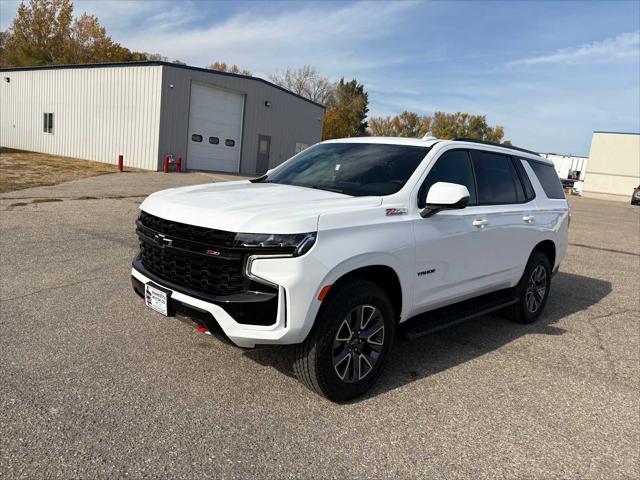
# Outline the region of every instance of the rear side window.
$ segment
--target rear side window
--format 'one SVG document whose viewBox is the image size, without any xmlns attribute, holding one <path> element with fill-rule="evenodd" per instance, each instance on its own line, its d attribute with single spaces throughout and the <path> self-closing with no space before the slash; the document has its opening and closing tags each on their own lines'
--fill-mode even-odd
<svg viewBox="0 0 640 480">
<path fill-rule="evenodd" d="M 473 165 L 476 176 L 478 204 L 482 205 L 501 204 L 519 203 L 523 201 L 524 197 L 521 184 L 511 160 L 508 156 L 475 150 L 471 150 L 471 154 L 473 161 Z"/>
<path fill-rule="evenodd" d="M 445 182 L 458 184 L 466 186 L 470 195 L 468 205 L 476 205 L 476 195 L 474 179 L 469 156 L 467 151 L 463 150 L 446 151 L 442 156 L 440 156 L 430 171 L 421 188 L 418 197 L 418 206 L 423 209 L 426 205 L 426 198 L 429 190 L 436 182 Z"/>
<path fill-rule="evenodd" d="M 527 161 L 535 173 L 545 193 L 549 199 L 564 199 L 565 197 L 560 179 L 553 166 L 531 161 Z"/>
</svg>

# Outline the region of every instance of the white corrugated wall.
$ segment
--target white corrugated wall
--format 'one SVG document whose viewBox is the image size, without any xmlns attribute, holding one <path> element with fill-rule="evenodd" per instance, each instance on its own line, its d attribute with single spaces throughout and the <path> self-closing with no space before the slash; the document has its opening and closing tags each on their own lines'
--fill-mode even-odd
<svg viewBox="0 0 640 480">
<path fill-rule="evenodd" d="M 162 66 L 137 66 L 115 67 L 0 71 L 0 146 L 109 163 L 116 163 L 118 154 L 124 155 L 125 166 L 154 170 L 158 170 L 158 155 L 162 77 Z M 43 113 L 54 113 L 53 134 L 43 132 Z"/>
</svg>

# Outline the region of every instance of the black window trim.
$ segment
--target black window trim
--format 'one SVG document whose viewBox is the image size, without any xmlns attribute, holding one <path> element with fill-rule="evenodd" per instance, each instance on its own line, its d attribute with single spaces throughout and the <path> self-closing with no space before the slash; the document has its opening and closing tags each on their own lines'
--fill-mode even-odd
<svg viewBox="0 0 640 480">
<path fill-rule="evenodd" d="M 522 203 L 527 203 L 536 199 L 536 191 L 522 163 L 523 159 L 520 157 L 512 156 L 512 161 L 514 165 L 519 178 L 522 185 L 525 196 L 526 201 Z M 528 184 L 533 195 L 529 198 L 527 198 L 527 191 L 526 184 Z"/>
<path fill-rule="evenodd" d="M 522 205 L 530 202 L 532 199 L 526 200 L 526 191 L 519 176 L 517 167 L 513 163 L 513 156 L 505 153 L 497 152 L 481 149 L 470 149 L 469 148 L 470 152 L 475 151 L 507 157 L 511 163 L 513 169 L 516 173 L 517 178 L 520 180 L 525 197 L 524 201 L 508 202 L 499 202 L 493 203 L 485 202 L 481 203 L 479 200 L 479 191 L 477 187 L 477 178 L 476 181 L 476 193 L 478 201 L 477 206 L 486 206 L 509 205 Z M 514 182 L 514 190 L 516 187 L 515 183 L 516 179 L 512 177 L 512 179 Z M 473 156 L 474 155 L 470 154 L 472 161 L 472 169 L 473 167 Z M 534 192 L 534 199 L 535 197 L 535 189 L 532 188 Z M 475 177 L 475 168 L 473 172 Z"/>
<path fill-rule="evenodd" d="M 435 160 L 419 186 L 416 199 L 417 204 L 420 209 L 425 208 L 420 206 L 420 195 L 423 187 L 436 164 L 444 155 L 450 152 L 458 151 L 462 151 L 467 153 L 475 190 L 476 192 L 476 202 L 472 204 L 470 202 L 466 207 L 472 207 L 479 206 L 478 199 L 478 193 L 477 182 L 473 162 L 470 153 L 470 149 L 466 148 L 451 148 L 453 149 L 448 149 L 441 153 Z M 425 199 L 426 202 L 426 196 Z"/>
</svg>

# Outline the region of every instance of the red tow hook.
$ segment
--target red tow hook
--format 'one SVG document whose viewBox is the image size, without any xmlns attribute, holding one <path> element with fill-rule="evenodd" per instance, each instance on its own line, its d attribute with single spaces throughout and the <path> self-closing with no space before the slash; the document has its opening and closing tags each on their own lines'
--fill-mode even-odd
<svg viewBox="0 0 640 480">
<path fill-rule="evenodd" d="M 203 333 L 207 335 L 212 335 L 208 328 L 202 324 L 198 324 L 196 331 L 199 333 Z"/>
</svg>

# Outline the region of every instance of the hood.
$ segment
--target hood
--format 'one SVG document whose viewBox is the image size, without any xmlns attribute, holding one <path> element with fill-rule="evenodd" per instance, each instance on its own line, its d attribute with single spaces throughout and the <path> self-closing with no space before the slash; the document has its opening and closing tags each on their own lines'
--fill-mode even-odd
<svg viewBox="0 0 640 480">
<path fill-rule="evenodd" d="M 324 213 L 332 213 L 380 205 L 382 201 L 380 197 L 354 197 L 338 193 L 304 187 L 267 183 L 253 183 L 247 180 L 242 181 L 224 182 L 169 189 L 154 193 L 143 202 L 140 208 L 150 214 L 173 221 L 210 228 L 236 232 L 253 233 L 303 233 L 317 231 L 319 216 Z"/>
</svg>

